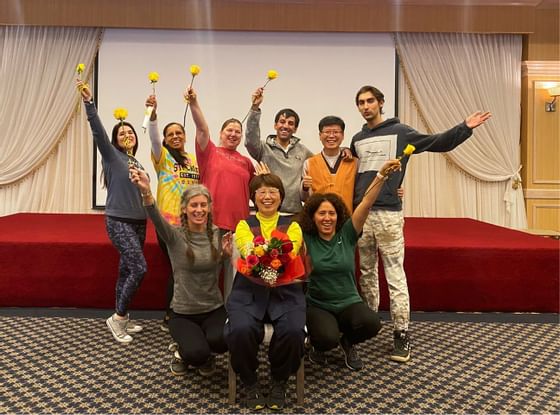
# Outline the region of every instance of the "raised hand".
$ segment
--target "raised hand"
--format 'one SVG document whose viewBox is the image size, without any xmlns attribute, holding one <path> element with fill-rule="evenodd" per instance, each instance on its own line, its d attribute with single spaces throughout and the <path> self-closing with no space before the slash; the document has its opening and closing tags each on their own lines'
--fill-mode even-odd
<svg viewBox="0 0 560 415">
<path fill-rule="evenodd" d="M 87 102 L 92 100 L 92 96 L 91 91 L 88 84 L 83 81 L 77 78 L 76 82 L 76 86 L 82 96 L 82 99 Z"/>
<path fill-rule="evenodd" d="M 186 102 L 192 105 L 196 103 L 197 99 L 197 95 L 195 91 L 192 87 L 188 87 L 185 91 L 183 95 Z"/>
<path fill-rule="evenodd" d="M 257 110 L 260 106 L 262 103 L 264 98 L 263 95 L 264 90 L 261 86 L 253 93 L 252 98 L 252 108 L 253 110 Z"/>
<path fill-rule="evenodd" d="M 269 168 L 263 161 L 259 162 L 255 165 L 255 174 L 257 175 L 270 174 L 271 172 Z"/>
<path fill-rule="evenodd" d="M 470 115 L 465 119 L 465 123 L 469 128 L 473 129 L 479 126 L 489 119 L 492 115 L 491 113 L 487 111 L 487 112 L 478 111 Z"/>
<path fill-rule="evenodd" d="M 145 171 L 138 169 L 134 167 L 129 168 L 130 174 L 130 179 L 133 184 L 142 192 L 140 193 L 146 193 L 150 191 L 150 184 L 149 179 Z"/>
</svg>

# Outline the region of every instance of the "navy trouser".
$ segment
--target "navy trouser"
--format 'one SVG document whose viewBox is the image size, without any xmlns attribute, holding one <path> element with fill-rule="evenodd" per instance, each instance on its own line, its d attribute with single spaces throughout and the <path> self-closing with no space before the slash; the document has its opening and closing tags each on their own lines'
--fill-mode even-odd
<svg viewBox="0 0 560 415">
<path fill-rule="evenodd" d="M 210 312 L 197 314 L 179 314 L 172 311 L 170 316 L 169 325 L 170 333 L 172 337 L 179 345 L 179 353 L 184 362 L 195 367 L 203 365 L 208 359 L 212 353 L 224 353 L 228 350 L 224 338 L 224 326 L 226 319 L 226 314 L 225 307 L 222 306 L 217 309 Z"/>
<path fill-rule="evenodd" d="M 105 220 L 107 233 L 113 245 L 118 250 L 120 255 L 119 264 L 119 271 L 116 286 L 116 311 L 119 316 L 127 316 L 128 307 L 142 280 L 147 270 L 147 264 L 143 253 L 143 249 L 146 235 L 146 223 L 128 223 L 106 216 Z"/>
<path fill-rule="evenodd" d="M 339 313 L 335 313 L 312 305 L 307 305 L 307 327 L 311 343 L 318 351 L 327 351 L 333 349 L 338 346 L 340 340 L 341 334 L 352 344 L 360 343 L 375 336 L 381 328 L 381 323 L 378 314 L 372 310 L 364 302 L 358 302 L 347 307 Z"/>
<path fill-rule="evenodd" d="M 239 374 L 244 385 L 253 385 L 257 380 L 257 370 L 259 365 L 258 356 L 258 350 L 264 336 L 264 325 L 267 319 L 259 320 L 243 309 L 228 311 L 228 321 L 224 329 L 227 344 L 230 351 L 231 364 L 235 372 Z M 287 381 L 292 373 L 297 372 L 304 352 L 305 326 L 305 313 L 302 308 L 296 308 L 282 314 L 278 319 L 269 322 L 274 326 L 274 332 L 269 346 L 268 355 L 271 368 L 271 376 L 273 380 Z"/>
</svg>

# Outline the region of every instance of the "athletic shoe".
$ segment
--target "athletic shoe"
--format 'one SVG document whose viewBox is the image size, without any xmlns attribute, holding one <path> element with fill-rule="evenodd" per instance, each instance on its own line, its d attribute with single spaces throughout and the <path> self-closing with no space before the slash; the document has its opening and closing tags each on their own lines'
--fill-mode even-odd
<svg viewBox="0 0 560 415">
<path fill-rule="evenodd" d="M 266 401 L 260 390 L 258 382 L 255 382 L 255 384 L 248 386 L 245 385 L 244 388 L 246 398 L 245 401 L 245 405 L 248 409 L 253 410 L 259 410 L 263 409 L 266 405 Z"/>
<path fill-rule="evenodd" d="M 345 336 L 342 336 L 340 340 L 340 345 L 342 349 L 345 356 L 345 363 L 348 368 L 352 370 L 356 370 L 357 371 L 362 369 L 364 365 L 358 354 L 356 346 L 350 344 L 347 340 Z"/>
<path fill-rule="evenodd" d="M 167 333 L 169 333 L 169 317 L 166 315 L 160 324 L 160 326 L 159 326 L 161 330 Z"/>
<path fill-rule="evenodd" d="M 280 381 L 272 379 L 270 390 L 267 399 L 267 407 L 274 410 L 280 410 L 284 408 L 286 399 L 287 381 Z"/>
<path fill-rule="evenodd" d="M 208 377 L 212 376 L 215 373 L 216 369 L 216 364 L 215 357 L 214 355 L 210 355 L 210 356 L 206 362 L 202 365 L 197 367 L 198 371 L 201 376 Z"/>
<path fill-rule="evenodd" d="M 390 358 L 391 360 L 403 363 L 408 361 L 410 358 L 410 340 L 409 336 L 408 331 L 404 330 L 396 330 L 394 333 L 394 348 L 391 354 Z"/>
<path fill-rule="evenodd" d="M 172 374 L 178 376 L 185 376 L 187 373 L 188 365 L 184 363 L 177 349 L 174 353 L 173 357 L 170 364 L 170 369 Z"/>
<path fill-rule="evenodd" d="M 132 334 L 141 332 L 143 329 L 143 327 L 135 323 L 131 320 L 129 319 L 127 323 L 126 328 L 127 333 L 131 333 Z"/>
<path fill-rule="evenodd" d="M 327 365 L 328 361 L 325 352 L 317 350 L 315 347 L 311 347 L 309 351 L 309 359 L 312 363 L 320 365 Z"/>
<path fill-rule="evenodd" d="M 130 343 L 133 339 L 126 331 L 128 320 L 120 320 L 114 319 L 114 314 L 105 321 L 110 330 L 114 338 L 119 342 L 124 343 Z"/>
</svg>

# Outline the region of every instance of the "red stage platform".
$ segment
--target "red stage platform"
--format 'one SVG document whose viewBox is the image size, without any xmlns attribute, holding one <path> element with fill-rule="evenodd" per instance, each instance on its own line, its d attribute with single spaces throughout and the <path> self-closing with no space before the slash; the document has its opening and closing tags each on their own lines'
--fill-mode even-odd
<svg viewBox="0 0 560 415">
<path fill-rule="evenodd" d="M 406 247 L 406 267 L 413 311 L 446 311 L 559 312 L 560 272 L 560 242 L 469 219 L 443 218 L 407 218 L 405 227 Z M 114 289 L 119 257 L 107 238 L 103 215 L 43 214 L 18 214 L 0 218 L 0 307 L 57 307 L 114 308 Z M 149 223 L 145 251 L 149 270 L 131 307 L 141 309 L 163 309 L 165 301 L 165 287 L 169 268 L 157 243 L 153 226 Z M 387 288 L 382 277 L 382 309 L 388 309 Z"/>
</svg>

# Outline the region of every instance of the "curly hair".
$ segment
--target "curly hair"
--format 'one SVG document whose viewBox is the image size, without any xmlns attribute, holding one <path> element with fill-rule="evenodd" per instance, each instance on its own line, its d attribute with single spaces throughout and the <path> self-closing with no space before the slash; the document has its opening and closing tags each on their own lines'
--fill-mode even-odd
<svg viewBox="0 0 560 415">
<path fill-rule="evenodd" d="M 312 235 L 318 235 L 318 230 L 314 220 L 314 215 L 323 202 L 328 202 L 334 207 L 337 214 L 336 231 L 337 232 L 341 229 L 345 222 L 350 218 L 350 214 L 344 202 L 337 194 L 331 193 L 315 193 L 307 200 L 301 213 L 298 215 L 297 220 L 304 233 Z"/>
</svg>

